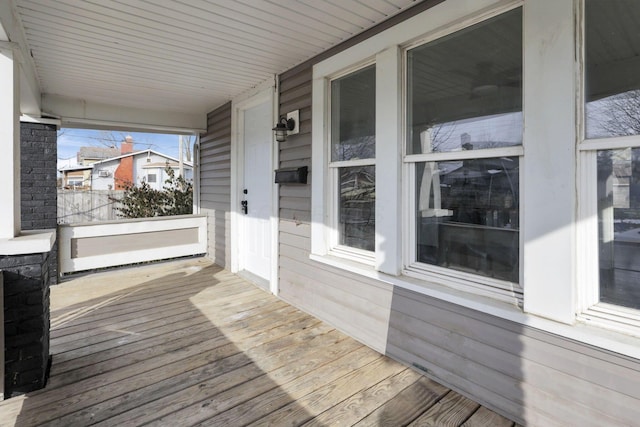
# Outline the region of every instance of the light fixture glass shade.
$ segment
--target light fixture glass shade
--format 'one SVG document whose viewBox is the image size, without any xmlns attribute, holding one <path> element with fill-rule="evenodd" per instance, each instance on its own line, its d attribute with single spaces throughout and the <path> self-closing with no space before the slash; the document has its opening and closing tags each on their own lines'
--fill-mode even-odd
<svg viewBox="0 0 640 427">
<path fill-rule="evenodd" d="M 276 141 L 281 142 L 282 142 L 286 141 L 287 131 L 286 127 L 283 123 L 279 123 L 272 129 L 275 131 L 275 135 Z"/>
<path fill-rule="evenodd" d="M 292 119 L 287 119 L 283 117 L 280 120 L 272 130 L 275 132 L 275 137 L 277 142 L 282 142 L 286 141 L 288 131 L 293 130 L 295 126 L 295 121 Z"/>
</svg>

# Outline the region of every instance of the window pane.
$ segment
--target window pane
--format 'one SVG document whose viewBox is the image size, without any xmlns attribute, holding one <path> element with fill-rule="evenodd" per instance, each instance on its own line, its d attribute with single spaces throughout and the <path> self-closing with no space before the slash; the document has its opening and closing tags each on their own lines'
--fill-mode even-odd
<svg viewBox="0 0 640 427">
<path fill-rule="evenodd" d="M 375 166 L 365 166 L 363 167 L 347 167 L 339 169 L 339 183 L 340 193 L 339 212 L 340 244 L 347 246 L 365 250 L 374 251 L 375 243 Z"/>
<path fill-rule="evenodd" d="M 339 161 L 375 158 L 375 75 L 375 65 L 373 65 L 331 82 L 331 153 L 332 161 Z"/>
<path fill-rule="evenodd" d="M 444 162 L 425 162 L 416 164 L 416 198 L 417 262 L 445 267 L 518 283 L 519 275 L 519 159 L 515 157 L 494 158 Z"/>
<path fill-rule="evenodd" d="M 414 154 L 512 146 L 522 144 L 522 12 L 519 8 L 408 51 L 407 130 L 407 154 Z"/>
<path fill-rule="evenodd" d="M 586 137 L 597 138 L 640 134 L 640 51 L 640 3 L 636 0 L 587 0 L 585 29 L 586 47 Z"/>
<path fill-rule="evenodd" d="M 597 194 L 598 199 L 599 241 L 600 301 L 640 309 L 640 148 L 629 149 L 599 151 L 597 156 L 598 172 Z"/>
</svg>

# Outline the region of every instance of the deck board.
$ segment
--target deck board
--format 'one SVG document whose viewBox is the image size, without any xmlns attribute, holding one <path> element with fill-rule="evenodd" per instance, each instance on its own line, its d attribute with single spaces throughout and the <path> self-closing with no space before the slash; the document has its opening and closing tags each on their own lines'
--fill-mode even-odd
<svg viewBox="0 0 640 427">
<path fill-rule="evenodd" d="M 431 427 L 436 426 L 440 427 L 459 426 L 465 422 L 479 407 L 480 405 L 453 391 L 449 391 L 442 399 L 437 402 L 429 409 L 417 419 L 408 426 L 413 427 Z"/>
<path fill-rule="evenodd" d="M 305 425 L 312 426 L 345 425 L 371 426 L 444 423 L 477 427 L 499 425 L 512 426 L 511 422 L 346 336 L 325 323 L 292 307 L 205 259 L 190 259 L 171 263 L 105 272 L 75 278 L 51 289 L 52 321 L 51 352 L 53 356 L 51 376 L 45 389 L 0 402 L 0 426 L 147 425 Z"/>
<path fill-rule="evenodd" d="M 403 426 L 408 424 L 414 420 L 420 415 L 428 410 L 433 404 L 441 399 L 450 390 L 426 377 L 422 377 L 408 387 L 389 399 L 374 411 L 373 411 L 355 425 L 359 427 L 375 427 L 383 425 L 388 426 Z"/>
</svg>

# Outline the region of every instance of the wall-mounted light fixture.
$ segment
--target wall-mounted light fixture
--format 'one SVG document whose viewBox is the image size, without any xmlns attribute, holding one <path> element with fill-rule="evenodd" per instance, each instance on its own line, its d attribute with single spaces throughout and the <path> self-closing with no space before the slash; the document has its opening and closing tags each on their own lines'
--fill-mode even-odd
<svg viewBox="0 0 640 427">
<path fill-rule="evenodd" d="M 287 136 L 294 135 L 299 133 L 299 127 L 300 119 L 299 110 L 293 110 L 295 111 L 288 112 L 286 116 L 281 116 L 278 123 L 276 125 L 272 130 L 276 132 L 275 133 L 276 141 L 280 142 L 284 142 L 286 140 Z"/>
<path fill-rule="evenodd" d="M 279 121 L 276 125 L 272 130 L 275 131 L 275 135 L 276 141 L 281 142 L 286 141 L 288 131 L 292 131 L 295 128 L 296 122 L 293 118 L 289 118 L 281 117 Z"/>
</svg>

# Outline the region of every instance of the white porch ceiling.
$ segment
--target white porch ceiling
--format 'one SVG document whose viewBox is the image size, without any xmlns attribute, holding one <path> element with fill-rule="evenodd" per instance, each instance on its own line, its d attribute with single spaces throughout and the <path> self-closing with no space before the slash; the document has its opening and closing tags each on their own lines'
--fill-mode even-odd
<svg viewBox="0 0 640 427">
<path fill-rule="evenodd" d="M 363 31 L 416 4 L 415 0 L 40 0 L 13 0 L 33 60 L 42 95 L 68 98 L 88 103 L 115 105 L 130 108 L 166 111 L 190 114 L 203 114 L 264 81 Z"/>
</svg>

